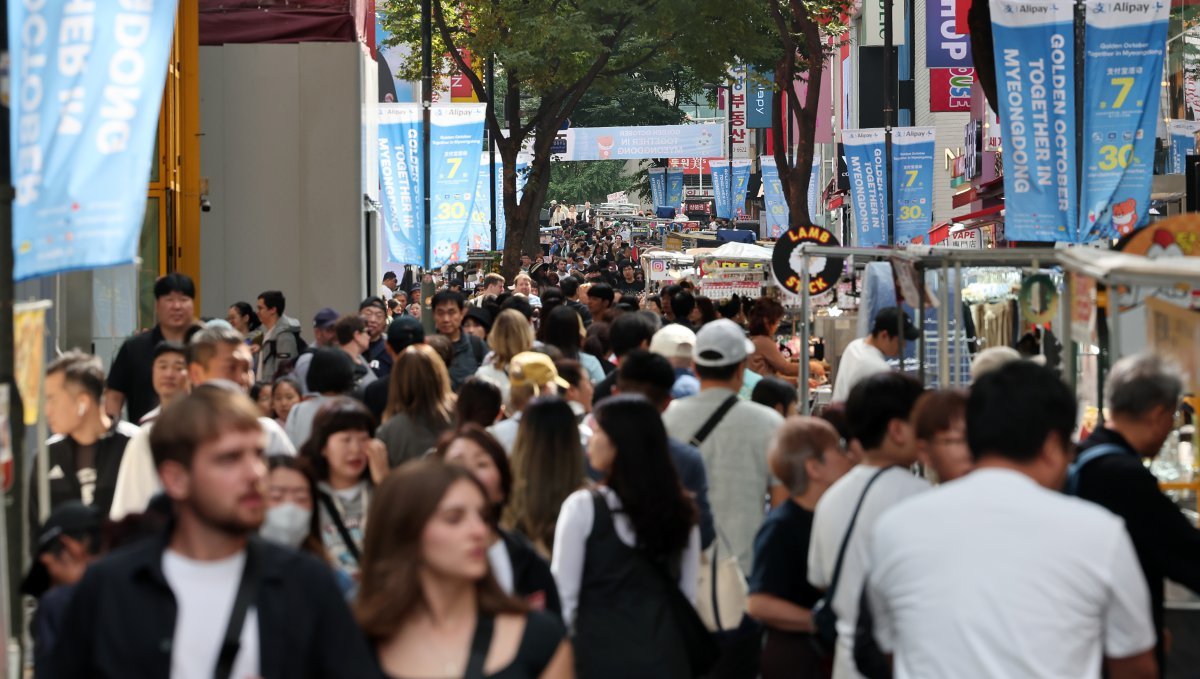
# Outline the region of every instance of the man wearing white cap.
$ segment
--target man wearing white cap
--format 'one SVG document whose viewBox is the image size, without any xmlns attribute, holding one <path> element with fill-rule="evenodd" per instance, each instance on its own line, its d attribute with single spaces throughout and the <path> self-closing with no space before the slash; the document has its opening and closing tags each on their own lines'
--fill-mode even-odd
<svg viewBox="0 0 1200 679">
<path fill-rule="evenodd" d="M 655 333 L 650 344 L 650 351 L 668 359 L 674 369 L 676 379 L 671 391 L 671 399 L 681 399 L 696 395 L 700 390 L 700 382 L 692 369 L 692 358 L 697 337 L 693 331 L 679 324 L 670 324 Z"/>
</svg>

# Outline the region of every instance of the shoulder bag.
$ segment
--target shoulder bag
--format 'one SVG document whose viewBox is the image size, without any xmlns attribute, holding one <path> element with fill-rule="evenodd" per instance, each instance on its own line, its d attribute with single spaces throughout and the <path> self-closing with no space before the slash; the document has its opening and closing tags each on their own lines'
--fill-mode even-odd
<svg viewBox="0 0 1200 679">
<path fill-rule="evenodd" d="M 247 543 L 245 561 L 241 578 L 223 640 L 214 674 L 215 679 L 229 679 L 237 656 L 240 650 L 240 639 L 246 616 L 250 607 L 257 597 L 260 575 L 258 551 L 260 547 L 252 537 Z"/>
</svg>

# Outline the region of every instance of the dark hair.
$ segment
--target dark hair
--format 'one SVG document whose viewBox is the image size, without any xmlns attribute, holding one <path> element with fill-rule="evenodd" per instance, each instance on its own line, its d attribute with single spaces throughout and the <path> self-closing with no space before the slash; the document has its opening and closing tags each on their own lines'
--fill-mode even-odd
<svg viewBox="0 0 1200 679">
<path fill-rule="evenodd" d="M 150 432 L 149 442 L 156 469 L 171 460 L 189 469 L 198 446 L 217 440 L 226 431 L 244 432 L 261 430 L 258 406 L 241 392 L 214 385 L 199 385 L 189 394 L 166 406 Z"/>
<path fill-rule="evenodd" d="M 330 561 L 322 540 L 320 528 L 320 513 L 317 509 L 318 503 L 318 495 L 317 478 L 312 465 L 307 458 L 298 456 L 282 454 L 275 454 L 267 457 L 268 473 L 280 468 L 292 470 L 302 475 L 308 484 L 313 506 L 311 514 L 309 532 L 299 547 L 326 562 Z"/>
<path fill-rule="evenodd" d="M 449 366 L 453 363 L 454 347 L 449 338 L 439 334 L 435 334 L 426 337 L 424 343 L 433 349 L 442 360 L 444 365 Z M 416 346 L 415 344 L 409 346 Z"/>
<path fill-rule="evenodd" d="M 286 375 L 276 379 L 273 384 L 273 396 L 278 387 L 285 384 L 292 388 L 298 396 L 303 397 L 305 390 L 298 378 L 292 375 Z"/>
<path fill-rule="evenodd" d="M 607 301 L 611 304 L 615 299 L 615 293 L 611 285 L 602 282 L 593 284 L 588 290 L 588 298 L 592 297 Z"/>
<path fill-rule="evenodd" d="M 350 391 L 355 386 L 354 367 L 352 359 L 341 349 L 329 347 L 314 348 L 306 379 L 307 391 L 316 394 L 342 394 Z"/>
<path fill-rule="evenodd" d="M 796 385 L 791 384 L 784 380 L 774 377 L 765 377 L 754 386 L 751 398 L 753 402 L 772 408 L 782 406 L 785 412 L 790 405 L 798 401 L 798 394 Z"/>
<path fill-rule="evenodd" d="M 313 419 L 311 434 L 308 440 L 301 446 L 299 453 L 310 461 L 318 478 L 323 481 L 329 481 L 329 464 L 323 453 L 330 437 L 342 431 L 363 431 L 373 437 L 377 426 L 374 416 L 362 403 L 350 397 L 338 396 L 329 399 L 322 403 Z M 369 479 L 370 470 L 368 465 L 363 472 L 363 479 Z"/>
<path fill-rule="evenodd" d="M 571 276 L 560 278 L 559 287 L 566 298 L 570 298 L 575 296 L 581 283 L 578 278 Z"/>
<path fill-rule="evenodd" d="M 102 364 L 99 358 L 76 349 L 67 352 L 49 364 L 46 370 L 46 376 L 61 373 L 65 382 L 78 386 L 98 403 L 102 401 L 104 388 L 104 374 Z"/>
<path fill-rule="evenodd" d="M 430 306 L 431 309 L 435 309 L 445 303 L 454 303 L 460 311 L 465 307 L 465 297 L 460 293 L 446 289 L 438 292 L 433 296 Z"/>
<path fill-rule="evenodd" d="M 201 328 L 189 338 L 187 346 L 187 362 L 191 364 L 206 366 L 217 353 L 217 347 L 223 344 L 236 347 L 242 344 L 243 340 L 242 334 L 230 327 L 221 324 Z"/>
<path fill-rule="evenodd" d="M 636 393 L 644 396 L 661 408 L 669 401 L 676 378 L 674 369 L 668 359 L 658 354 L 642 349 L 634 349 L 623 357 L 617 371 L 617 387 L 621 393 Z"/>
<path fill-rule="evenodd" d="M 248 302 L 243 301 L 239 301 L 232 304 L 231 307 L 236 309 L 239 315 L 248 318 L 248 328 L 251 332 L 262 326 L 255 310 Z"/>
<path fill-rule="evenodd" d="M 178 354 L 184 357 L 186 362 L 187 352 L 186 348 L 182 343 L 167 340 L 163 340 L 156 344 L 153 351 L 153 360 L 165 354 Z"/>
<path fill-rule="evenodd" d="M 398 279 L 397 278 L 397 274 L 393 271 L 389 271 L 384 274 L 382 281 L 394 280 Z"/>
<path fill-rule="evenodd" d="M 661 309 L 662 304 L 661 297 L 657 294 L 653 294 L 647 296 L 642 303 L 647 305 L 653 303 Z"/>
<path fill-rule="evenodd" d="M 930 441 L 939 433 L 950 430 L 956 420 L 965 419 L 966 404 L 969 396 L 967 390 L 947 389 L 927 392 L 920 397 L 914 406 L 911 418 L 916 439 Z"/>
<path fill-rule="evenodd" d="M 462 383 L 458 392 L 455 408 L 455 419 L 460 425 L 475 424 L 486 428 L 494 424 L 502 409 L 503 399 L 500 389 L 493 383 L 478 377 L 472 376 Z"/>
<path fill-rule="evenodd" d="M 522 296 L 514 296 L 510 297 L 501 304 L 499 310 L 494 314 L 498 316 L 500 311 L 514 309 L 523 315 L 527 321 L 532 319 L 533 315 L 533 308 L 528 299 Z"/>
<path fill-rule="evenodd" d="M 156 300 L 173 293 L 180 293 L 190 298 L 195 299 L 195 285 L 192 279 L 185 274 L 177 272 L 172 272 L 160 277 L 155 281 L 153 291 Z"/>
<path fill-rule="evenodd" d="M 578 358 L 584 337 L 581 331 L 581 317 L 575 309 L 567 306 L 557 306 L 543 319 L 539 332 L 539 339 L 544 343 L 555 347 L 562 351 L 565 358 Z"/>
<path fill-rule="evenodd" d="M 858 383 L 852 390 L 846 402 L 846 415 L 855 439 L 868 451 L 879 447 L 885 439 L 890 422 L 896 419 L 908 421 L 914 404 L 923 392 L 923 387 L 916 379 L 900 373 L 889 372 L 874 375 Z M 1011 428 L 1013 420 L 1006 423 Z"/>
<path fill-rule="evenodd" d="M 269 290 L 260 294 L 259 297 L 262 301 L 265 308 L 272 309 L 282 316 L 286 307 L 286 301 L 282 292 L 277 290 Z"/>
<path fill-rule="evenodd" d="M 376 489 L 369 507 L 366 533 L 364 537 L 360 589 L 354 605 L 355 618 L 368 639 L 376 644 L 393 637 L 409 619 L 425 606 L 421 583 L 421 539 L 442 499 L 453 485 L 463 481 L 472 484 L 486 501 L 486 492 L 468 470 L 436 460 L 414 461 L 392 472 Z M 505 594 L 489 573 L 475 584 L 479 613 L 491 616 L 506 613 L 524 613 L 526 609 L 523 603 Z"/>
<path fill-rule="evenodd" d="M 634 313 L 626 313 L 617 318 L 610 324 L 609 337 L 613 352 L 619 358 L 624 356 L 631 351 L 640 348 L 644 343 L 649 344 L 656 330 L 642 314 Z"/>
<path fill-rule="evenodd" d="M 612 352 L 610 340 L 610 323 L 597 320 L 587 327 L 583 347 L 584 351 L 599 359 L 603 365 L 607 356 Z"/>
<path fill-rule="evenodd" d="M 718 316 L 716 310 L 713 300 L 705 296 L 697 296 L 695 299 L 695 308 L 699 308 L 701 315 L 700 325 L 706 324 L 712 321 L 718 320 Z"/>
<path fill-rule="evenodd" d="M 595 411 L 596 422 L 612 442 L 617 452 L 605 483 L 620 497 L 623 514 L 628 517 L 633 526 L 638 545 L 652 560 L 676 557 L 686 548 L 692 527 L 696 524 L 697 512 L 693 501 L 686 495 L 668 451 L 668 437 L 658 409 L 644 397 L 619 395 L 605 400 Z"/>
<path fill-rule="evenodd" d="M 783 305 L 776 300 L 764 297 L 757 300 L 748 320 L 748 335 L 753 336 L 765 336 L 769 334 L 769 326 L 784 317 L 785 311 Z"/>
<path fill-rule="evenodd" d="M 991 455 L 1019 462 L 1025 462 L 1036 458 L 1048 436 L 1057 432 L 1064 446 L 1069 445 L 1076 423 L 1076 400 L 1070 389 L 1053 370 L 1027 361 L 1014 361 L 984 375 L 973 383 L 966 407 L 967 438 L 974 460 Z"/>
<path fill-rule="evenodd" d="M 702 380 L 725 381 L 732 380 L 743 368 L 744 361 L 738 363 L 722 366 L 707 366 L 696 364 L 695 371 L 698 378 Z"/>
<path fill-rule="evenodd" d="M 576 360 L 566 358 L 554 361 L 556 369 L 560 377 L 567 381 L 573 387 L 578 388 L 578 387 L 587 373 L 580 362 Z"/>
<path fill-rule="evenodd" d="M 666 286 L 663 286 L 660 290 L 660 296 L 665 299 L 672 300 L 674 296 L 682 290 L 683 290 L 682 286 L 675 284 L 670 284 Z"/>
<path fill-rule="evenodd" d="M 695 309 L 696 304 L 695 297 L 689 292 L 684 289 L 672 296 L 671 307 L 676 319 L 686 321 L 691 312 Z"/>
<path fill-rule="evenodd" d="M 484 427 L 472 422 L 462 424 L 457 430 L 447 432 L 441 436 L 438 442 L 435 453 L 438 459 L 444 460 L 449 447 L 458 439 L 466 439 L 477 445 L 488 454 L 499 473 L 503 498 L 495 508 L 501 509 L 507 502 L 513 488 L 513 476 L 507 453 L 501 445 Z M 494 517 L 494 524 L 498 522 L 499 516 Z"/>
<path fill-rule="evenodd" d="M 249 397 L 256 402 L 261 394 L 263 388 L 273 388 L 272 382 L 256 381 L 251 387 L 249 391 Z"/>
<path fill-rule="evenodd" d="M 359 315 L 344 315 L 336 321 L 334 328 L 337 341 L 340 345 L 346 345 L 351 343 L 354 339 L 355 334 L 366 329 L 366 323 Z"/>
</svg>

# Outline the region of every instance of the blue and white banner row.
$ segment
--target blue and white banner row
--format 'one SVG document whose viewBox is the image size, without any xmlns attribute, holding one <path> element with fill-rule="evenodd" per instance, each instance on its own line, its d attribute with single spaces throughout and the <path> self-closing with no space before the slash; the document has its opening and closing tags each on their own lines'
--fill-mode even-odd
<svg viewBox="0 0 1200 679">
<path fill-rule="evenodd" d="M 491 175 L 490 168 L 490 154 L 485 150 L 480 152 L 480 166 L 475 193 L 473 197 L 470 222 L 468 228 L 468 250 L 491 250 L 491 211 L 489 207 L 490 194 L 488 184 Z M 503 163 L 497 158 L 495 169 L 495 179 L 496 250 L 502 250 L 505 244 L 507 222 L 503 202 Z M 528 173 L 528 158 L 519 155 L 516 166 L 517 202 L 521 200 Z"/>
<path fill-rule="evenodd" d="M 736 219 L 742 212 L 745 204 L 747 187 L 751 166 L 751 161 L 747 159 L 738 159 L 731 162 L 712 162 L 711 167 L 717 217 L 724 219 Z"/>
<path fill-rule="evenodd" d="M 430 217 L 431 259 L 425 262 L 424 218 L 421 167 L 421 107 L 413 104 L 384 104 L 379 106 L 379 153 L 382 213 L 381 226 L 385 234 L 390 264 L 418 264 L 428 269 L 466 260 L 473 203 L 478 190 L 485 104 L 456 104 L 435 106 L 431 109 L 430 148 Z"/>
<path fill-rule="evenodd" d="M 1147 224 L 1153 173 L 1155 136 L 1157 125 L 1169 4 L 1157 0 L 1140 3 L 1091 0 L 1086 5 L 1083 168 L 1083 189 L 1079 230 L 1076 240 L 1084 242 L 1100 238 L 1117 238 Z"/>
<path fill-rule="evenodd" d="M 932 225 L 933 189 L 936 130 L 932 127 L 893 128 L 892 147 L 892 193 L 894 204 L 894 218 L 895 244 L 902 245 L 926 242 Z"/>
<path fill-rule="evenodd" d="M 146 192 L 171 46 L 177 1 L 171 0 L 141 0 L 137 2 L 107 0 L 103 2 L 8 2 L 9 82 L 11 162 L 16 193 L 13 211 L 14 278 L 20 280 L 67 271 L 133 263 L 146 213 Z"/>
<path fill-rule="evenodd" d="M 683 202 L 684 196 L 684 168 L 678 167 L 668 167 L 666 170 L 666 187 L 665 206 L 671 207 L 679 209 Z"/>
<path fill-rule="evenodd" d="M 1196 134 L 1200 132 L 1200 121 L 1182 120 L 1170 120 L 1167 125 L 1169 140 L 1169 161 L 1168 174 L 1186 174 L 1186 156 L 1197 153 Z"/>
<path fill-rule="evenodd" d="M 874 247 L 887 245 L 887 214 L 886 135 L 884 129 L 843 130 L 843 145 L 851 190 L 851 200 L 859 247 Z"/>
<path fill-rule="evenodd" d="M 790 227 L 790 208 L 779 177 L 777 164 L 773 156 L 761 156 L 765 216 L 768 238 L 779 238 Z M 820 185 L 821 163 L 820 158 L 813 158 L 807 193 L 807 199 L 810 219 L 814 225 L 824 225 L 824 211 L 820 204 Z"/>
<path fill-rule="evenodd" d="M 557 158 L 564 161 L 663 158 L 706 158 L 725 157 L 725 135 L 722 124 L 716 123 L 687 125 L 643 126 L 592 128 L 571 128 L 566 131 L 566 151 Z"/>
<path fill-rule="evenodd" d="M 1078 207 L 1076 178 L 1074 32 L 1072 3 L 1053 0 L 996 0 L 992 7 L 994 46 L 1004 144 L 1004 181 L 1006 204 L 1005 235 L 1011 241 L 1075 241 L 1077 237 Z"/>
</svg>

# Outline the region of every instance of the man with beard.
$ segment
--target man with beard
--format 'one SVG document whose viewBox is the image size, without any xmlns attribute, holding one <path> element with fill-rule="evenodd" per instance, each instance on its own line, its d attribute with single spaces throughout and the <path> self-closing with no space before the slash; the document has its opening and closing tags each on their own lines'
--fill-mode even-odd
<svg viewBox="0 0 1200 679">
<path fill-rule="evenodd" d="M 203 385 L 187 397 L 165 407 L 150 436 L 154 460 L 175 515 L 165 534 L 136 543 L 91 566 L 76 590 L 59 643 L 65 651 L 54 658 L 51 675 L 58 677 L 214 676 L 225 677 L 373 677 L 379 675 L 366 642 L 352 618 L 327 567 L 306 553 L 271 544 L 255 536 L 266 515 L 264 439 L 255 404 L 242 394 L 214 385 Z"/>
</svg>

